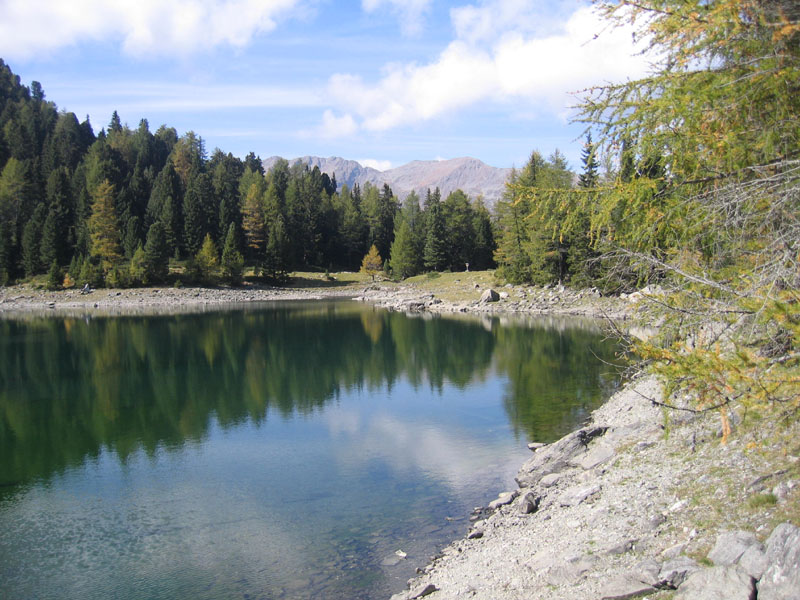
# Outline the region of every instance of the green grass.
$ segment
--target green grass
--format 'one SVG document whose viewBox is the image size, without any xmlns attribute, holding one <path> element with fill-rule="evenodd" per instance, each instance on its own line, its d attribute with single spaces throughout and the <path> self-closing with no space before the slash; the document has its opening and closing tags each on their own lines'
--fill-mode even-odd
<svg viewBox="0 0 800 600">
<path fill-rule="evenodd" d="M 776 505 L 778 501 L 777 497 L 771 493 L 760 493 L 752 496 L 747 500 L 747 504 L 750 508 L 755 509 Z"/>
</svg>

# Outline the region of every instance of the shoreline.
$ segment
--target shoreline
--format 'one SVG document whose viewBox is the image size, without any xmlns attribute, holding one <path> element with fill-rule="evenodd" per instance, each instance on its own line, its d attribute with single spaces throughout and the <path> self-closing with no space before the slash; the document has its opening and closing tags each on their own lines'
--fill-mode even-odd
<svg viewBox="0 0 800 600">
<path fill-rule="evenodd" d="M 493 301 L 482 301 L 481 296 L 491 287 L 477 283 L 464 282 L 456 300 L 439 293 L 439 289 L 424 284 L 355 282 L 324 284 L 320 285 L 311 287 L 296 285 L 278 287 L 246 284 L 239 287 L 150 287 L 119 289 L 95 289 L 86 294 L 77 289 L 48 291 L 25 284 L 0 288 L 0 316 L 39 312 L 58 314 L 66 312 L 87 311 L 102 314 L 140 314 L 191 311 L 199 307 L 242 306 L 266 302 L 306 300 L 349 299 L 396 311 L 410 312 L 498 314 L 569 315 L 625 321 L 630 319 L 639 298 L 602 297 L 598 292 L 589 290 L 572 290 L 562 287 L 504 286 Z"/>
<path fill-rule="evenodd" d="M 753 598 L 752 592 L 758 588 L 758 598 L 798 598 L 791 595 L 769 595 L 769 580 L 784 581 L 789 590 L 800 589 L 800 444 L 800 426 L 791 422 L 782 431 L 758 429 L 741 422 L 743 417 L 731 411 L 728 418 L 738 428 L 727 445 L 721 445 L 718 413 L 666 412 L 648 400 L 663 400 L 663 389 L 653 377 L 642 377 L 627 384 L 591 414 L 590 423 L 550 445 L 531 443 L 533 454 L 517 474 L 518 488 L 505 491 L 487 507 L 476 507 L 467 535 L 450 543 L 424 566 L 392 600 L 476 598 L 490 600 L 534 599 L 563 600 L 646 598 Z M 393 311 L 495 315 L 567 315 L 610 318 L 636 329 L 635 306 L 642 296 L 603 298 L 593 291 L 521 286 L 501 288 L 496 301 L 480 301 L 487 285 L 465 281 L 457 299 L 424 285 L 353 282 L 336 287 L 148 288 L 97 290 L 83 296 L 78 290 L 47 292 L 21 286 L 0 289 L 0 318 L 69 314 L 124 315 L 171 314 L 253 306 L 266 302 L 351 298 Z M 725 579 L 724 595 L 700 596 L 694 586 L 710 587 L 709 577 Z M 742 549 L 733 559 L 722 551 L 730 546 Z"/>
</svg>

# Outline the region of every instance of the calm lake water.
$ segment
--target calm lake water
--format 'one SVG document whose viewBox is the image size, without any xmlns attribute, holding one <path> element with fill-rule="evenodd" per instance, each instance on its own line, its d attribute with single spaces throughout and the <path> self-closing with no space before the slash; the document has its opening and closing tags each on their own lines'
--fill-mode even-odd
<svg viewBox="0 0 800 600">
<path fill-rule="evenodd" d="M 169 316 L 0 319 L 0 599 L 387 598 L 449 541 L 467 532 L 469 511 L 515 485 L 512 476 L 529 453 L 527 441 L 552 441 L 580 424 L 613 390 L 617 373 L 602 361 L 614 361 L 615 346 L 589 323 L 574 319 L 524 320 L 405 316 L 350 302 L 308 302 Z"/>
</svg>

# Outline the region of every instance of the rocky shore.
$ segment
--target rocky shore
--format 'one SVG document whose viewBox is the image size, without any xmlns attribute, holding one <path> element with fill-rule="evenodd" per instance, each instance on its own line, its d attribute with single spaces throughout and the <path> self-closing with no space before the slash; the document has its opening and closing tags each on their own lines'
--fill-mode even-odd
<svg viewBox="0 0 800 600">
<path fill-rule="evenodd" d="M 561 285 L 539 287 L 507 285 L 497 289 L 474 283 L 470 293 L 462 292 L 463 298 L 455 301 L 447 300 L 413 285 L 372 285 L 367 287 L 354 299 L 392 310 L 411 312 L 505 314 L 521 313 L 532 314 L 560 314 L 624 320 L 630 317 L 637 303 L 644 297 L 643 293 L 621 296 L 604 296 L 596 289 L 574 290 Z"/>
<path fill-rule="evenodd" d="M 8 288 L 0 288 L 0 315 L 6 314 L 33 313 L 49 311 L 61 313 L 90 312 L 94 314 L 149 314 L 169 312 L 187 312 L 219 308 L 225 306 L 242 306 L 263 302 L 305 300 L 316 300 L 326 298 L 351 298 L 357 291 L 352 288 L 328 288 L 321 290 L 298 288 L 287 288 L 247 286 L 239 288 L 136 288 L 119 290 L 97 289 L 85 294 L 79 290 L 47 291 L 26 286 L 15 286 Z"/>
<path fill-rule="evenodd" d="M 593 414 L 590 423 L 550 445 L 531 442 L 532 457 L 519 469 L 516 488 L 504 491 L 488 506 L 475 508 L 468 533 L 431 559 L 393 600 L 471 598 L 491 600 L 531 599 L 566 600 L 643 598 L 800 600 L 800 428 L 794 413 L 780 423 L 753 421 L 756 417 L 731 410 L 728 418 L 736 427 L 728 444 L 722 444 L 719 414 L 687 411 L 682 398 L 668 400 L 679 408 L 667 410 L 656 404 L 665 400 L 660 384 L 650 376 L 629 383 Z M 23 286 L 0 289 L 0 316 L 46 312 L 128 314 L 206 310 L 271 301 L 350 297 L 392 310 L 415 312 L 509 314 L 514 313 L 584 315 L 631 321 L 637 305 L 650 290 L 620 298 L 605 298 L 594 290 L 574 291 L 558 286 L 548 288 L 510 287 L 491 289 L 484 283 L 465 280 L 455 296 L 415 284 L 354 284 L 316 288 L 285 288 L 247 287 L 235 289 L 177 288 L 46 292 Z"/>
</svg>

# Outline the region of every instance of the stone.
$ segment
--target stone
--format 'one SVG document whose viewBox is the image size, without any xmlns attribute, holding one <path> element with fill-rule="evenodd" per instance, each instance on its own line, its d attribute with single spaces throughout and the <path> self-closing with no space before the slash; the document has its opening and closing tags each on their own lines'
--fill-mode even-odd
<svg viewBox="0 0 800 600">
<path fill-rule="evenodd" d="M 674 600 L 755 600 L 756 596 L 755 582 L 737 566 L 716 566 L 708 569 L 701 569 L 690 574 L 675 595 Z M 761 600 L 760 593 L 758 597 Z"/>
<path fill-rule="evenodd" d="M 569 465 L 569 461 L 580 455 L 587 453 L 589 445 L 597 438 L 605 434 L 608 428 L 597 426 L 584 428 L 566 435 L 556 442 L 538 450 L 523 465 L 517 475 L 516 480 L 520 487 L 532 487 L 546 474 L 563 472 Z"/>
<path fill-rule="evenodd" d="M 750 532 L 740 531 L 735 531 L 731 532 L 725 532 L 719 535 L 714 546 L 707 556 L 716 566 L 728 566 L 736 564 L 748 548 L 752 546 L 761 546 L 754 534 Z"/>
<path fill-rule="evenodd" d="M 610 580 L 602 589 L 600 596 L 601 600 L 624 600 L 639 597 L 652 592 L 656 591 L 654 587 L 637 580 L 635 576 L 629 573 L 625 573 Z"/>
<path fill-rule="evenodd" d="M 635 566 L 634 570 L 632 570 L 630 574 L 639 581 L 650 586 L 655 587 L 660 584 L 659 575 L 661 568 L 661 564 L 653 558 L 646 558 Z"/>
<path fill-rule="evenodd" d="M 659 576 L 660 587 L 666 587 L 672 589 L 676 589 L 684 582 L 688 575 L 702 568 L 693 560 L 685 556 L 669 560 L 663 564 Z"/>
<path fill-rule="evenodd" d="M 585 486 L 575 486 L 566 490 L 559 500 L 561 506 L 576 506 L 580 504 L 590 497 L 600 492 L 600 486 L 596 484 L 595 485 Z"/>
<path fill-rule="evenodd" d="M 547 488 L 552 486 L 556 484 L 562 477 L 562 473 L 552 473 L 547 475 L 543 476 L 539 482 L 540 485 Z"/>
<path fill-rule="evenodd" d="M 569 461 L 570 466 L 578 466 L 585 470 L 591 469 L 607 461 L 615 455 L 614 449 L 605 444 L 596 444 L 592 449 L 583 456 Z"/>
<path fill-rule="evenodd" d="M 509 297 L 509 293 L 504 291 L 499 293 L 499 298 L 502 299 L 508 299 Z"/>
<path fill-rule="evenodd" d="M 527 444 L 527 446 L 532 452 L 536 452 L 539 448 L 543 448 L 549 444 L 538 442 L 532 442 Z"/>
<path fill-rule="evenodd" d="M 421 584 L 405 592 L 403 592 L 393 595 L 390 600 L 416 600 L 439 590 L 433 583 L 429 583 L 427 584 Z"/>
<path fill-rule="evenodd" d="M 430 594 L 438 590 L 434 584 L 429 583 L 427 584 L 418 586 L 417 588 L 411 590 L 407 600 L 415 600 L 421 598 Z"/>
<path fill-rule="evenodd" d="M 683 542 L 670 547 L 662 551 L 660 555 L 663 559 L 668 560 L 676 558 L 684 552 L 687 546 L 687 542 Z M 662 522 L 664 520 L 662 517 Z"/>
<path fill-rule="evenodd" d="M 755 580 L 759 580 L 762 576 L 768 565 L 767 558 L 762 545 L 759 543 L 758 545 L 750 546 L 744 553 L 738 561 L 738 565 L 741 569 Z"/>
<path fill-rule="evenodd" d="M 517 493 L 513 492 L 502 492 L 498 497 L 498 498 L 490 502 L 488 506 L 489 510 L 495 510 L 501 506 L 509 504 L 517 497 Z"/>
<path fill-rule="evenodd" d="M 499 294 L 493 289 L 489 288 L 484 291 L 481 295 L 479 301 L 482 303 L 497 302 L 500 298 Z"/>
<path fill-rule="evenodd" d="M 656 443 L 652 441 L 640 441 L 634 445 L 633 450 L 638 453 L 652 446 Z"/>
<path fill-rule="evenodd" d="M 606 549 L 606 554 L 613 555 L 619 555 L 623 554 L 632 550 L 638 540 L 636 539 L 628 539 L 613 545 Z"/>
<path fill-rule="evenodd" d="M 765 543 L 767 567 L 758 583 L 758 600 L 797 600 L 800 596 L 800 528 L 788 523 L 784 523 L 776 527 Z"/>
<path fill-rule="evenodd" d="M 530 514 L 535 512 L 538 510 L 541 498 L 532 491 L 527 491 L 522 497 L 519 504 L 519 512 L 522 514 Z"/>
<path fill-rule="evenodd" d="M 484 531 L 480 529 L 476 529 L 471 531 L 470 531 L 467 536 L 468 539 L 479 539 L 483 537 L 484 533 Z"/>
</svg>

